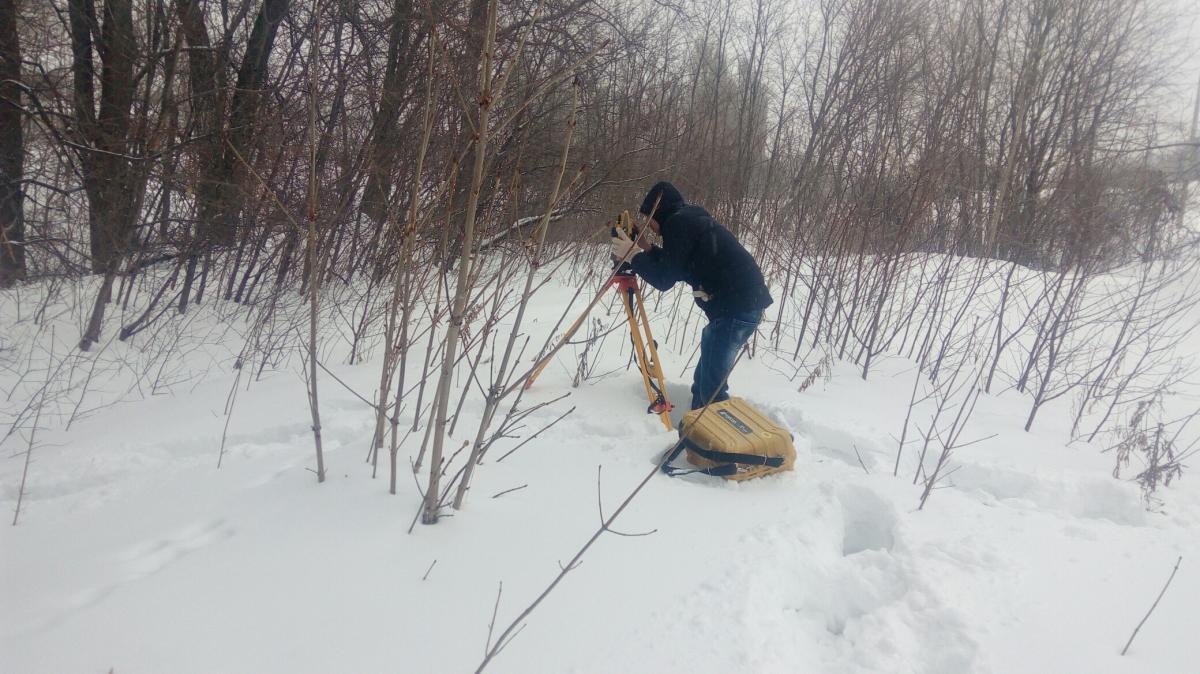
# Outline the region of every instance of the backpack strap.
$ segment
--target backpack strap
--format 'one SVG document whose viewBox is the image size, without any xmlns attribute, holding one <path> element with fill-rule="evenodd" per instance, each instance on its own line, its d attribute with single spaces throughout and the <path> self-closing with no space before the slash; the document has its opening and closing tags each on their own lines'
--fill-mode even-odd
<svg viewBox="0 0 1200 674">
<path fill-rule="evenodd" d="M 784 461 L 783 457 L 770 457 L 741 453 L 720 452 L 702 448 L 689 438 L 685 437 L 678 442 L 662 465 L 663 472 L 672 477 L 686 474 L 699 473 L 714 476 L 725 477 L 736 473 L 739 465 L 758 465 L 772 467 L 781 467 Z M 719 465 L 703 469 L 684 469 L 675 467 L 671 464 L 685 448 L 704 458 L 718 463 Z"/>
</svg>

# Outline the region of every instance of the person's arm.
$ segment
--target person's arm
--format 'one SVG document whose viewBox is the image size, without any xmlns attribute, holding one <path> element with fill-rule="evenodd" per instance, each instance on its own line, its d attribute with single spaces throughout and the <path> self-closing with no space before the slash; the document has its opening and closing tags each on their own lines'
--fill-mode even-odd
<svg viewBox="0 0 1200 674">
<path fill-rule="evenodd" d="M 669 236 L 663 235 L 663 247 L 653 246 L 647 251 L 635 255 L 631 261 L 634 271 L 659 291 L 669 290 L 676 282 L 683 281 L 689 258 L 692 254 L 693 239 L 686 223 L 677 218 L 672 218 L 663 225 L 664 229 L 669 231 Z"/>
<path fill-rule="evenodd" d="M 650 249 L 634 255 L 630 262 L 635 273 L 646 281 L 652 286 L 661 291 L 669 290 L 680 278 L 678 267 L 665 250 L 657 246 L 652 246 Z"/>
</svg>

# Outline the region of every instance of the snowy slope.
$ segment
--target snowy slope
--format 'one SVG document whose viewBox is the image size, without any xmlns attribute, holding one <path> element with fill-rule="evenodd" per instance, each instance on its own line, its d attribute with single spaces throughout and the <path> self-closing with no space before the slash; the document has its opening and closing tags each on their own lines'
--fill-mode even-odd
<svg viewBox="0 0 1200 674">
<path fill-rule="evenodd" d="M 535 413 L 528 426 L 538 429 L 575 405 L 575 412 L 503 461 L 481 466 L 463 512 L 406 534 L 421 497 L 407 470 L 394 497 L 364 462 L 374 423 L 368 405 L 327 378 L 322 395 L 329 481 L 316 484 L 304 387 L 293 366 L 238 380 L 232 418 L 225 417 L 242 329 L 212 308 L 197 313 L 180 342 L 200 344 L 172 366 L 180 385 L 130 395 L 131 368 L 101 368 L 88 416 L 63 429 L 67 408 L 52 418 L 36 447 L 20 524 L 0 532 L 0 672 L 473 672 L 484 654 L 499 586 L 498 631 L 534 598 L 599 525 L 598 496 L 608 514 L 647 473 L 673 436 L 644 411 L 645 402 L 621 339 L 605 343 L 596 372 L 616 371 L 572 389 L 572 349 L 541 377 L 526 404 L 572 395 Z M 543 604 L 488 671 L 535 672 L 916 672 L 928 674 L 1038 672 L 1193 674 L 1200 588 L 1200 490 L 1190 474 L 1163 492 L 1161 508 L 1148 512 L 1136 485 L 1111 478 L 1113 457 L 1086 443 L 1068 445 L 1069 403 L 1050 407 L 1030 434 L 1021 431 L 1029 403 L 1014 392 L 982 397 L 966 435 L 983 440 L 955 453 L 953 475 L 920 512 L 911 449 L 891 472 L 916 368 L 903 358 L 884 358 L 866 382 L 857 368 L 841 364 L 804 391 L 781 373 L 790 357 L 762 350 L 733 373 L 732 388 L 795 432 L 799 457 L 794 473 L 736 485 L 701 477 L 655 478 L 616 525 L 631 538 L 607 534 Z M 674 400 L 686 401 L 697 318 L 669 323 L 669 297 L 655 317 Z M 0 470 L 0 497 L 12 511 L 26 447 L 11 437 Z M 574 292 L 563 284 L 538 297 L 531 333 L 547 333 Z M 378 384 L 378 362 L 330 366 L 340 379 L 366 395 Z M 1118 654 L 1181 554 L 1185 559 L 1173 584 L 1126 657 Z M 5 330 L 10 344 L 49 359 L 49 335 Z M 470 398 L 450 448 L 472 434 L 480 401 Z M 75 317 L 59 316 L 56 353 L 67 352 Z M 30 390 L 9 367 L 2 391 Z M 609 325 L 618 313 L 604 306 L 597 313 Z M 0 315 L 16 324 L 11 300 Z M 420 438 L 407 442 L 401 453 L 415 453 Z M 223 431 L 226 454 L 216 469 Z"/>
</svg>

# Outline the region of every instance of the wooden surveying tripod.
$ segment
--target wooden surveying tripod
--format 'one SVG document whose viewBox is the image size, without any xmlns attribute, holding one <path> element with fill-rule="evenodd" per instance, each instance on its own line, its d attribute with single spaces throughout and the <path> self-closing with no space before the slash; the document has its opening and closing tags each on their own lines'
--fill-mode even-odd
<svg viewBox="0 0 1200 674">
<path fill-rule="evenodd" d="M 665 391 L 665 378 L 657 351 L 657 344 L 653 337 L 637 279 L 629 263 L 614 260 L 614 264 L 619 263 L 610 284 L 619 292 L 630 330 L 635 360 L 642 377 L 649 403 L 647 414 L 658 414 L 666 429 L 672 430 L 670 415 L 672 408 Z M 624 231 L 631 240 L 638 240 L 629 211 L 622 211 L 617 220 L 613 234 L 618 229 Z"/>
<path fill-rule="evenodd" d="M 635 362 L 642 377 L 649 403 L 646 413 L 659 415 L 667 431 L 672 430 L 670 415 L 672 408 L 665 390 L 665 378 L 657 352 L 657 344 L 653 338 L 636 276 L 627 260 L 614 260 L 614 270 L 606 285 L 615 288 L 620 296 L 630 330 Z M 571 325 L 555 347 L 535 365 L 525 383 L 525 387 L 529 388 L 544 369 L 552 356 L 583 324 L 588 314 L 599 298 L 598 294 L 584 313 Z M 628 211 L 622 211 L 618 217 L 612 232 L 614 237 L 618 228 L 627 234 L 631 240 L 637 241 L 639 237 L 631 216 Z"/>
</svg>

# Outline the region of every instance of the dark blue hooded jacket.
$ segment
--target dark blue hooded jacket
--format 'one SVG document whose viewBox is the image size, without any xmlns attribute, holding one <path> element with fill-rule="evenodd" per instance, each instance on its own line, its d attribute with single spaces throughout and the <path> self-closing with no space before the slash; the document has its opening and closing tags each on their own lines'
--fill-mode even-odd
<svg viewBox="0 0 1200 674">
<path fill-rule="evenodd" d="M 758 265 L 732 234 L 700 206 L 687 204 L 678 190 L 670 182 L 659 182 L 651 189 L 641 207 L 640 212 L 649 216 L 654 209 L 654 219 L 659 223 L 663 246 L 634 255 L 631 262 L 634 271 L 658 290 L 666 291 L 679 281 L 687 283 L 695 290 L 702 290 L 711 295 L 710 301 L 696 300 L 697 304 L 710 319 L 764 309 L 773 302 Z"/>
</svg>

